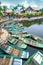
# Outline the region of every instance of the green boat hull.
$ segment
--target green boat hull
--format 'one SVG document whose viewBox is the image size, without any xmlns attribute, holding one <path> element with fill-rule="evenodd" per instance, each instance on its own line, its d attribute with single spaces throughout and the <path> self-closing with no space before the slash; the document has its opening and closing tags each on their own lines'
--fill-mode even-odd
<svg viewBox="0 0 43 65">
<path fill-rule="evenodd" d="M 8 44 L 2 44 L 1 46 L 0 44 L 0 48 L 6 53 L 13 56 L 18 57 L 23 59 L 27 59 L 29 56 L 29 52 L 26 51 L 16 46 L 15 46 Z"/>
<path fill-rule="evenodd" d="M 25 63 L 24 65 L 43 65 L 43 54 L 38 51 L 37 53 L 34 53 Z M 36 62 L 35 60 L 32 59 L 36 56 L 36 58 L 35 59 L 37 58 Z M 40 60 L 41 60 L 41 62 L 37 60 L 39 60 L 39 57 L 38 56 L 40 56 Z M 37 63 L 39 62 L 40 64 Z M 42 58 L 42 61 L 41 58 Z M 38 58 L 37 57 L 38 57 Z"/>
<path fill-rule="evenodd" d="M 19 37 L 20 41 L 21 40 L 28 45 L 35 46 L 33 47 L 43 48 L 43 42 L 42 42 L 35 40 L 32 38 L 28 36 L 29 37 Z"/>
<path fill-rule="evenodd" d="M 8 39 L 9 43 L 15 46 L 19 46 L 18 47 L 26 49 L 27 47 L 27 45 L 25 43 L 18 39 L 12 36 L 11 35 Z"/>
</svg>

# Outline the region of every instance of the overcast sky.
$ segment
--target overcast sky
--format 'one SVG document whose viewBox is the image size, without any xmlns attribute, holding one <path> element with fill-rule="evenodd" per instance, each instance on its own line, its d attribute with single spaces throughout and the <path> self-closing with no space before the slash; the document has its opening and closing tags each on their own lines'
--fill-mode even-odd
<svg viewBox="0 0 43 65">
<path fill-rule="evenodd" d="M 34 7 L 36 7 L 43 8 L 43 0 L 0 0 L 3 6 L 4 5 L 8 5 L 6 6 L 14 5 L 14 6 L 18 4 L 24 5 L 25 8 L 29 6 Z"/>
</svg>

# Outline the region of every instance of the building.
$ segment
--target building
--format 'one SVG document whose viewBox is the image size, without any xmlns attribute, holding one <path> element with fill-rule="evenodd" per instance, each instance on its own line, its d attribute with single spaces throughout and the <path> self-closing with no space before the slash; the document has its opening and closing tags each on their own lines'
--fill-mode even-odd
<svg viewBox="0 0 43 65">
<path fill-rule="evenodd" d="M 34 11 L 32 7 L 29 6 L 29 7 L 25 9 L 25 12 L 29 12 L 30 13 Z"/>
</svg>

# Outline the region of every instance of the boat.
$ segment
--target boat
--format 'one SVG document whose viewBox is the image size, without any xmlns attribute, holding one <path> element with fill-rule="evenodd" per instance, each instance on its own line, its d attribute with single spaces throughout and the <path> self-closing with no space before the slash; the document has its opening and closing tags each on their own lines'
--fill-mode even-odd
<svg viewBox="0 0 43 65">
<path fill-rule="evenodd" d="M 24 37 L 28 37 L 28 36 L 33 39 L 35 40 L 43 43 L 43 39 L 40 37 L 36 35 L 30 34 L 22 36 Z"/>
<path fill-rule="evenodd" d="M 7 40 L 10 35 L 6 29 L 1 28 L 0 31 L 0 38 L 5 42 L 7 42 Z"/>
<path fill-rule="evenodd" d="M 0 49 L 0 55 L 5 53 Z"/>
<path fill-rule="evenodd" d="M 29 52 L 18 47 L 16 47 L 12 45 L 8 44 L 4 44 L 0 43 L 0 49 L 2 50 L 7 54 L 17 57 L 24 59 L 28 59 L 29 55 Z"/>
<path fill-rule="evenodd" d="M 23 49 L 27 48 L 27 45 L 23 42 L 22 41 L 17 39 L 13 36 L 12 35 L 8 36 L 10 34 L 5 30 L 3 34 L 0 35 L 0 41 L 2 44 L 8 42 L 9 40 L 9 43 L 15 46 L 17 46 L 21 48 L 25 48 Z M 2 32 L 1 31 L 1 33 L 2 33 Z M 5 37 L 5 35 L 6 35 L 6 36 Z"/>
<path fill-rule="evenodd" d="M 21 36 L 22 37 L 26 37 L 30 35 L 26 33 L 28 32 L 17 32 L 19 33 L 14 33 L 11 35 L 17 38 L 19 38 Z"/>
<path fill-rule="evenodd" d="M 14 22 L 11 21 L 8 23 L 9 22 L 2 24 L 2 28 L 3 27 L 7 29 L 10 28 L 8 29 L 12 28 L 14 29 L 17 28 L 24 28 L 22 24 L 19 24 L 19 25 L 13 21 Z"/>
<path fill-rule="evenodd" d="M 8 42 L 13 45 L 15 46 L 19 46 L 18 47 L 26 49 L 27 47 L 27 45 L 22 41 L 17 38 L 15 38 L 15 37 L 11 35 L 8 39 Z"/>
<path fill-rule="evenodd" d="M 14 21 L 13 22 L 9 22 L 8 24 L 8 22 L 1 25 L 3 26 L 0 27 L 6 28 L 4 29 L 8 30 L 8 32 L 13 34 L 14 33 L 22 32 L 24 28 L 24 26 L 22 24 L 18 23 L 15 24 Z M 14 24 L 13 25 L 13 23 L 14 23 Z"/>
<path fill-rule="evenodd" d="M 29 36 L 23 37 L 19 36 L 20 41 L 21 40 L 28 45 L 29 45 L 39 48 L 43 48 L 43 42 L 42 42 L 38 40 L 35 40 L 29 33 Z M 41 39 L 38 37 L 37 37 L 37 38 Z"/>
<path fill-rule="evenodd" d="M 21 32 L 23 31 L 24 27 L 21 27 L 14 25 L 11 26 L 11 25 L 3 27 L 8 30 L 8 32 L 12 34 L 16 33 Z"/>
<path fill-rule="evenodd" d="M 17 58 L 12 56 L 2 54 L 1 56 L 0 54 L 0 65 L 22 65 L 22 59 Z"/>
<path fill-rule="evenodd" d="M 30 37 L 37 41 L 38 41 L 43 43 L 43 39 L 41 37 L 34 35 L 31 34 Z"/>
<path fill-rule="evenodd" d="M 25 63 L 24 65 L 43 65 L 43 54 L 40 52 L 38 51 L 32 55 Z"/>
</svg>

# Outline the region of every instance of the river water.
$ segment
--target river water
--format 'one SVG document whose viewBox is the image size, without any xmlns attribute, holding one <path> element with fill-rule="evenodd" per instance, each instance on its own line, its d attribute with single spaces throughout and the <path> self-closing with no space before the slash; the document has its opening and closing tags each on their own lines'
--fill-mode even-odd
<svg viewBox="0 0 43 65">
<path fill-rule="evenodd" d="M 43 38 L 43 20 L 37 20 L 35 21 L 22 21 L 21 23 L 25 26 L 24 31 L 28 31 L 26 32 L 32 34 L 39 36 Z"/>
</svg>

